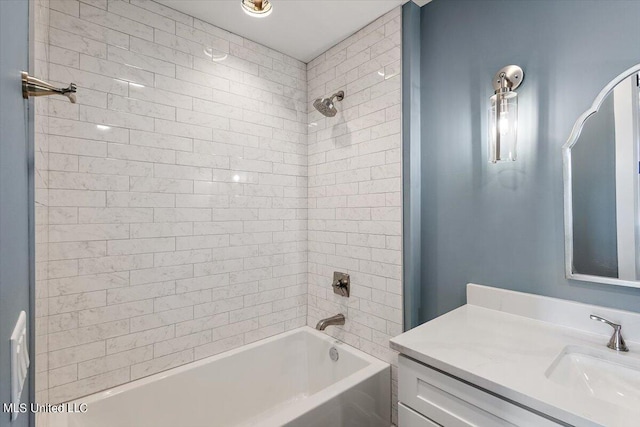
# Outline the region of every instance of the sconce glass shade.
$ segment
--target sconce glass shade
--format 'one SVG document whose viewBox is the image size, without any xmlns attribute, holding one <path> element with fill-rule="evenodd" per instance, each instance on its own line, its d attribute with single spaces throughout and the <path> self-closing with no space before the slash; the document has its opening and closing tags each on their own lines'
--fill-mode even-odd
<svg viewBox="0 0 640 427">
<path fill-rule="evenodd" d="M 516 92 L 506 92 L 493 95 L 490 99 L 489 122 L 489 162 L 494 163 L 505 161 L 516 161 L 517 155 L 518 98 Z"/>
</svg>

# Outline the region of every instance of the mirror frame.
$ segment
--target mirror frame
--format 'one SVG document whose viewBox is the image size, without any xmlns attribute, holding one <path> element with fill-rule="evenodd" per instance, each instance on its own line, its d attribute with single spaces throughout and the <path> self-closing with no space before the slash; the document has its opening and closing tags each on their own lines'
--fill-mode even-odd
<svg viewBox="0 0 640 427">
<path fill-rule="evenodd" d="M 636 64 L 620 74 L 605 86 L 594 100 L 590 108 L 581 115 L 574 124 L 572 131 L 568 140 L 562 147 L 563 157 L 564 199 L 565 248 L 565 274 L 567 279 L 613 285 L 640 288 L 640 281 L 633 281 L 601 276 L 576 273 L 573 270 L 573 221 L 572 186 L 571 148 L 575 145 L 587 120 L 594 114 L 598 112 L 602 103 L 612 90 L 620 83 L 635 73 L 640 73 L 640 64 Z"/>
</svg>

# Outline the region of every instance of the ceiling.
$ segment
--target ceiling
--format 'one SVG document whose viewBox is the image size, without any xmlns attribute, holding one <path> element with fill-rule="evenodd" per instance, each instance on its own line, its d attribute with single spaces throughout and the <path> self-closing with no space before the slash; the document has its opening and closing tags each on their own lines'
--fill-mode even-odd
<svg viewBox="0 0 640 427">
<path fill-rule="evenodd" d="M 403 4 L 409 0 L 272 0 L 273 11 L 270 16 L 263 18 L 253 18 L 242 12 L 240 0 L 157 0 L 158 2 L 177 10 L 195 17 L 231 32 L 262 44 L 307 63 L 331 47 L 392 9 Z M 430 0 L 414 0 L 418 4 L 425 3 Z"/>
</svg>

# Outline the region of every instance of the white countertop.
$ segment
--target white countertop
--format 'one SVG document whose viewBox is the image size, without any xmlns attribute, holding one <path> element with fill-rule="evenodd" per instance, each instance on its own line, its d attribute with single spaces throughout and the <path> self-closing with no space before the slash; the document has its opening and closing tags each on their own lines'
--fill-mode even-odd
<svg viewBox="0 0 640 427">
<path fill-rule="evenodd" d="M 606 347 L 609 336 L 606 330 L 586 322 L 586 326 L 593 326 L 593 330 L 606 333 L 592 333 L 569 326 L 517 315 L 478 305 L 468 304 L 411 330 L 391 340 L 391 347 L 405 355 L 533 409 L 575 426 L 602 426 L 613 427 L 640 426 L 640 408 L 636 411 L 594 398 L 584 393 L 574 393 L 572 389 L 549 380 L 545 373 L 566 346 L 574 345 L 608 351 Z M 562 308 L 564 301 L 490 288 L 490 305 L 504 306 L 518 306 L 523 303 L 531 308 L 531 300 L 539 312 L 535 316 L 554 318 L 552 308 Z M 634 319 L 638 314 L 567 302 L 572 305 L 563 310 L 563 315 L 577 311 L 601 313 L 616 318 Z M 640 360 L 640 343 L 626 339 L 631 351 L 620 356 Z M 522 309 L 529 315 L 537 310 Z M 472 285 L 476 291 L 485 287 Z"/>
</svg>

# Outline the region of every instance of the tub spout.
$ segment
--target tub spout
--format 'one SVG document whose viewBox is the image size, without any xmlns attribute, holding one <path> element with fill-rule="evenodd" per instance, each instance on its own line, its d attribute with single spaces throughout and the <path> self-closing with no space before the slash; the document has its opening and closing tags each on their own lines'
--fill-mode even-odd
<svg viewBox="0 0 640 427">
<path fill-rule="evenodd" d="M 317 323 L 316 328 L 316 329 L 321 331 L 325 330 L 327 326 L 336 325 L 344 325 L 345 323 L 345 316 L 342 314 L 337 314 L 337 315 L 327 318 L 321 320 Z"/>
</svg>

